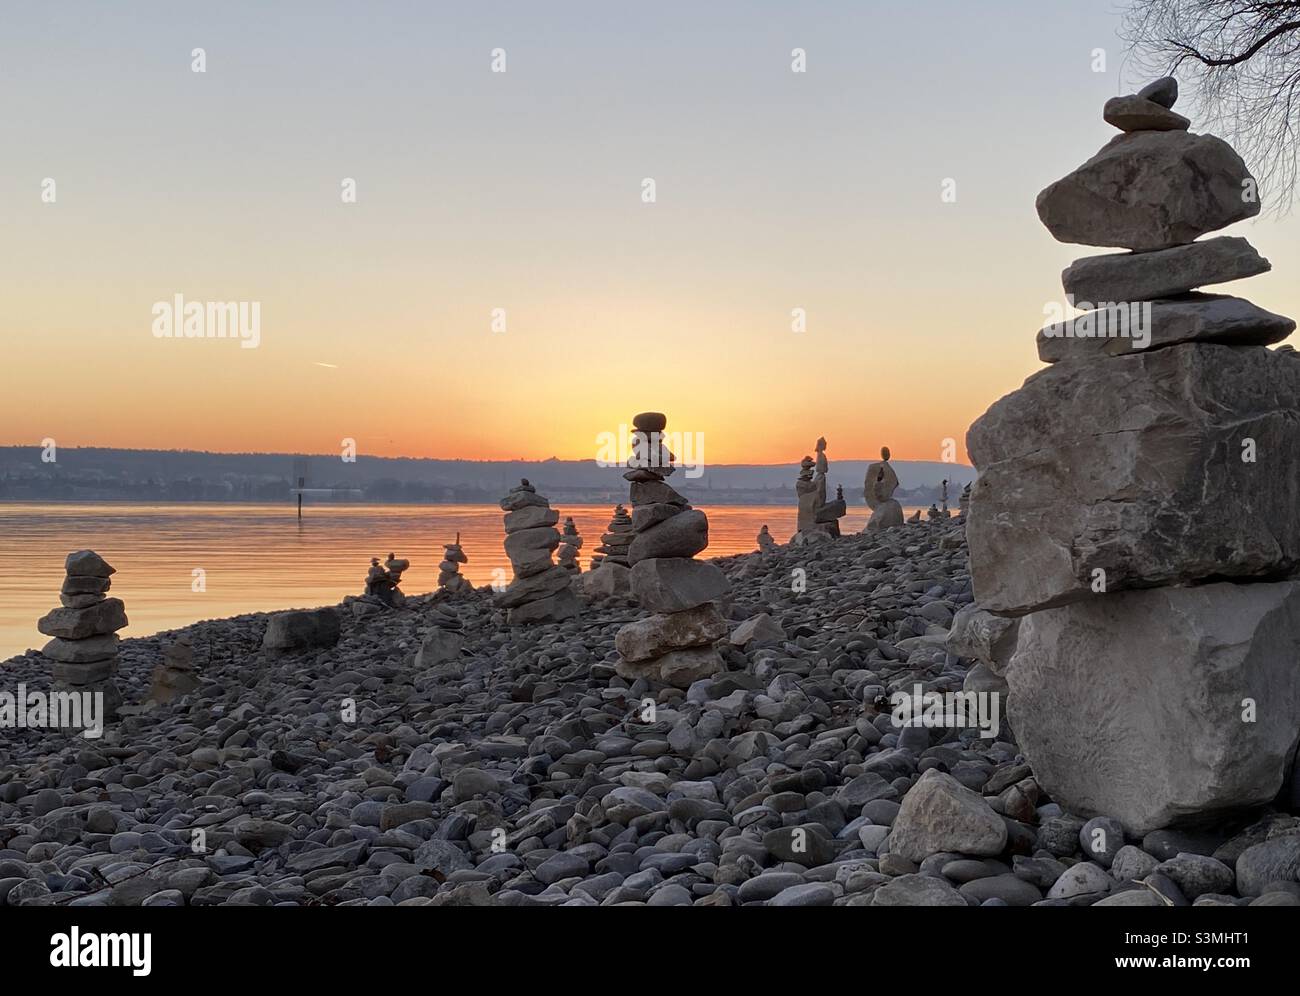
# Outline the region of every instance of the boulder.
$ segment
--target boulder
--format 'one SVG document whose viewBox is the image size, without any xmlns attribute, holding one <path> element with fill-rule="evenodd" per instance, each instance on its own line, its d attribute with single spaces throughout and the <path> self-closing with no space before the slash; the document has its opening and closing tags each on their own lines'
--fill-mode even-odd
<svg viewBox="0 0 1300 996">
<path fill-rule="evenodd" d="M 730 644 L 741 647 L 754 647 L 782 642 L 787 638 L 783 627 L 767 613 L 760 613 L 741 622 L 730 635 Z"/>
<path fill-rule="evenodd" d="M 1241 585 L 1224 583 L 1113 593 L 1028 615 L 1021 620 L 1019 644 L 1008 671 L 1010 723 L 1041 787 L 1068 812 L 1115 817 L 1131 835 L 1228 810 L 1268 803 L 1278 794 L 1300 736 L 1300 582 Z"/>
<path fill-rule="evenodd" d="M 877 504 L 872 513 L 865 527 L 865 531 L 872 531 L 904 525 L 904 516 L 902 506 L 897 500 L 889 499 Z"/>
<path fill-rule="evenodd" d="M 414 660 L 414 668 L 422 669 L 445 663 L 459 661 L 463 647 L 463 638 L 461 634 L 436 627 L 424 637 Z"/>
<path fill-rule="evenodd" d="M 730 592 L 730 584 L 721 570 L 713 564 L 682 557 L 643 559 L 631 567 L 630 579 L 632 595 L 645 608 L 651 611 L 668 613 L 682 611 L 722 598 Z"/>
<path fill-rule="evenodd" d="M 340 625 L 338 613 L 331 607 L 312 610 L 297 610 L 278 613 L 269 617 L 262 645 L 264 649 L 283 651 L 302 650 L 336 645 L 340 635 Z"/>
<path fill-rule="evenodd" d="M 622 658 L 615 664 L 615 671 L 622 677 L 631 680 L 643 677 L 680 688 L 689 688 L 694 682 L 723 670 L 724 666 L 722 659 L 712 645 L 671 651 L 663 656 L 644 661 L 632 662 Z"/>
<path fill-rule="evenodd" d="M 50 611 L 38 621 L 37 628 L 42 634 L 76 641 L 91 636 L 112 633 L 125 627 L 128 623 L 122 600 L 116 598 L 108 598 L 80 608 L 60 607 Z"/>
<path fill-rule="evenodd" d="M 1110 591 L 1223 578 L 1276 579 L 1300 568 L 1300 428 L 1300 365 L 1277 351 L 1190 343 L 1108 360 L 1104 363 L 1062 362 L 1031 376 L 1020 390 L 999 400 L 969 428 L 967 448 L 980 474 L 973 487 L 967 534 L 976 601 L 993 613 L 1019 614 L 1094 596 L 1094 589 Z M 1242 460 L 1250 439 L 1257 460 Z"/>
<path fill-rule="evenodd" d="M 583 592 L 592 597 L 606 597 L 627 596 L 631 595 L 631 569 L 607 559 L 582 576 Z M 652 560 L 644 563 L 654 563 Z"/>
<path fill-rule="evenodd" d="M 1138 350 L 1151 350 L 1193 341 L 1222 343 L 1229 345 L 1267 345 L 1282 341 L 1294 331 L 1296 324 L 1292 319 L 1269 312 L 1243 299 L 1224 295 L 1192 294 L 1182 298 L 1149 301 L 1149 315 L 1123 304 L 1113 303 L 1040 330 L 1037 336 L 1038 356 L 1043 362 L 1052 363 L 1072 358 L 1091 358 L 1122 355 Z"/>
<path fill-rule="evenodd" d="M 711 602 L 692 609 L 668 614 L 656 614 L 625 625 L 616 633 L 615 646 L 621 656 L 631 662 L 644 661 L 662 656 L 672 650 L 694 647 L 708 646 L 727 635 L 727 623 Z"/>
<path fill-rule="evenodd" d="M 1035 204 L 1041 221 L 1058 241 L 1093 246 L 1120 247 L 1142 252 L 1184 245 L 1207 233 L 1258 214 L 1261 206 L 1252 177 L 1240 156 L 1222 139 L 1181 130 L 1145 130 L 1116 136 L 1089 160 L 1039 193 Z M 1171 122 L 1181 117 L 1144 100 L 1149 114 Z"/>
<path fill-rule="evenodd" d="M 569 586 L 554 594 L 510 609 L 507 614 L 507 622 L 512 625 L 551 622 L 558 622 L 572 617 L 581 611 L 582 604 Z"/>
<path fill-rule="evenodd" d="M 995 674 L 1002 675 L 1016 647 L 1019 623 L 1017 619 L 994 615 L 973 603 L 961 608 L 953 617 L 946 645 L 948 652 L 960 657 L 972 658 L 984 664 Z"/>
<path fill-rule="evenodd" d="M 1007 843 L 1007 829 L 1003 820 L 979 794 L 967 788 L 950 775 L 931 767 L 926 771 L 904 797 L 890 834 L 890 851 L 918 863 L 933 854 L 944 852 L 978 856 L 1000 855 Z"/>
<path fill-rule="evenodd" d="M 1177 296 L 1205 285 L 1221 283 L 1261 274 L 1271 269 L 1271 265 L 1242 237 L 1217 237 L 1208 240 L 1151 252 L 1109 254 L 1081 258 L 1072 263 L 1062 273 L 1063 289 L 1077 301 L 1137 302 Z"/>
<path fill-rule="evenodd" d="M 637 533 L 628 551 L 629 564 L 634 566 L 642 560 L 661 558 L 690 558 L 708 547 L 708 517 L 700 510 L 690 509 Z"/>
<path fill-rule="evenodd" d="M 495 596 L 497 605 L 509 609 L 553 594 L 569 586 L 572 581 L 570 573 L 560 566 L 554 566 L 537 574 L 516 579 L 502 592 Z"/>
</svg>

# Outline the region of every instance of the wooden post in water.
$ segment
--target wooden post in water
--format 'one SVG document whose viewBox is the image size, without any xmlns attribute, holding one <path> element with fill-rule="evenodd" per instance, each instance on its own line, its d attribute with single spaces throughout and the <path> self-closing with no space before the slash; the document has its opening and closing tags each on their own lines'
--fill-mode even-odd
<svg viewBox="0 0 1300 996">
<path fill-rule="evenodd" d="M 297 517 L 300 522 L 302 518 L 302 513 L 303 495 L 302 490 L 305 485 L 305 478 L 300 476 L 298 479 L 297 510 Z"/>
</svg>

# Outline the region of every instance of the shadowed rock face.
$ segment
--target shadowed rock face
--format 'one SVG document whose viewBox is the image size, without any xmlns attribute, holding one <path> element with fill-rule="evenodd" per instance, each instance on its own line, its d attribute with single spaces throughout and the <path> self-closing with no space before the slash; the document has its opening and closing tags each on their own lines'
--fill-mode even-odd
<svg viewBox="0 0 1300 996">
<path fill-rule="evenodd" d="M 1158 351 L 1108 359 L 1060 363 L 1029 378 L 1021 389 L 995 403 L 969 430 L 966 445 L 981 475 L 975 485 L 967 530 L 976 600 L 989 611 L 1016 615 L 1092 596 L 1096 570 L 1103 570 L 1105 592 L 1219 578 L 1279 578 L 1300 569 L 1300 362 L 1282 352 L 1188 343 Z M 1255 462 L 1242 461 L 1248 440 L 1253 440 Z"/>
<path fill-rule="evenodd" d="M 1270 802 L 1281 788 L 1300 734 L 1300 582 L 1243 585 L 1226 583 L 1099 595 L 1072 605 L 1031 614 L 1021 621 L 1019 642 L 1007 675 L 1010 688 L 1009 719 L 1043 789 L 1081 815 L 1110 815 L 1119 818 L 1130 832 L 1139 835 L 1185 818 Z M 1244 721 L 1245 702 L 1257 704 L 1252 721 Z"/>
<path fill-rule="evenodd" d="M 1040 219 L 1056 239 L 1063 242 L 1126 248 L 1141 251 L 1164 249 L 1192 242 L 1199 236 L 1260 213 L 1260 204 L 1251 175 L 1240 156 L 1220 138 L 1178 130 L 1144 130 L 1115 137 L 1088 161 L 1038 194 L 1036 205 Z"/>
</svg>

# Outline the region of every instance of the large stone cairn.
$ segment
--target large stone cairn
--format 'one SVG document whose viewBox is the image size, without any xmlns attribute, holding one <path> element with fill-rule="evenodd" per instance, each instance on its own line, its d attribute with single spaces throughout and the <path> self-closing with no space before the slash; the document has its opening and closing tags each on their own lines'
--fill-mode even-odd
<svg viewBox="0 0 1300 996">
<path fill-rule="evenodd" d="M 827 502 L 827 485 L 828 463 L 825 451 L 826 439 L 818 438 L 816 445 L 816 459 L 807 456 L 803 458 L 796 486 L 798 501 L 797 531 L 793 541 L 799 542 L 840 536 L 839 519 L 846 514 L 846 504 L 840 490 L 835 500 Z"/>
<path fill-rule="evenodd" d="M 1091 159 L 1038 195 L 1038 215 L 1058 240 L 1133 250 L 1079 260 L 1063 271 L 1066 291 L 1095 306 L 1077 321 L 1090 334 L 1062 335 L 1064 323 L 1039 333 L 1040 358 L 1054 364 L 993 405 L 968 431 L 968 450 L 977 469 L 967 528 L 974 593 L 983 610 L 1021 618 L 1016 650 L 1007 671 L 1010 722 L 1042 788 L 1073 814 L 1110 816 L 1133 834 L 1270 802 L 1284 786 L 1300 733 L 1300 586 L 1300 515 L 1300 364 L 1292 353 L 1262 348 L 1289 335 L 1295 324 L 1238 298 L 1193 293 L 1194 289 L 1265 271 L 1269 266 L 1243 238 L 1197 238 L 1260 210 L 1253 179 L 1239 156 L 1218 138 L 1190 133 L 1187 120 L 1171 111 L 1178 87 L 1167 79 L 1106 104 L 1104 118 L 1124 131 Z M 1116 333 L 1113 303 L 1150 305 L 1149 342 Z"/>
<path fill-rule="evenodd" d="M 621 627 L 614 644 L 620 655 L 615 671 L 628 680 L 643 678 L 685 688 L 695 681 L 723 669 L 723 662 L 713 644 L 727 635 L 727 624 L 714 603 L 731 591 L 725 576 L 715 565 L 692 559 L 708 545 L 708 522 L 704 512 L 692 508 L 664 479 L 674 472 L 673 457 L 661 440 L 667 417 L 658 413 L 641 413 L 633 419 L 633 454 L 625 476 L 631 483 L 632 519 L 635 536 L 628 549 L 632 594 L 653 615 Z"/>
<path fill-rule="evenodd" d="M 869 465 L 864 478 L 864 498 L 872 513 L 865 528 L 872 531 L 903 525 L 904 521 L 902 505 L 892 497 L 899 484 L 898 478 L 890 463 L 890 451 L 887 446 L 881 448 L 881 460 Z"/>
<path fill-rule="evenodd" d="M 506 536 L 504 546 L 514 572 L 512 583 L 496 596 L 497 605 L 508 610 L 507 623 L 522 624 L 560 621 L 576 614 L 582 606 L 572 590 L 570 573 L 553 562 L 552 555 L 560 541 L 560 533 L 554 528 L 558 520 L 558 512 L 550 508 L 548 500 L 524 479 L 501 500 Z"/>
<path fill-rule="evenodd" d="M 559 566 L 571 574 L 581 573 L 581 568 L 577 558 L 583 542 L 572 517 L 566 517 L 561 535 L 557 556 Z"/>
<path fill-rule="evenodd" d="M 115 569 L 94 551 L 81 549 L 68 555 L 65 562 L 66 575 L 60 593 L 61 607 L 52 609 L 37 622 L 38 631 L 53 638 L 42 648 L 42 654 L 53 662 L 53 690 L 57 692 L 103 693 L 103 718 L 115 716 L 123 700 L 112 678 L 118 668 L 119 631 L 128 624 L 122 600 L 107 595 Z"/>
<path fill-rule="evenodd" d="M 439 567 L 438 585 L 441 590 L 450 594 L 459 594 L 473 589 L 470 581 L 459 573 L 459 565 L 467 563 L 468 559 L 460 544 L 460 534 L 456 533 L 456 542 L 444 545 L 444 555 Z"/>
</svg>

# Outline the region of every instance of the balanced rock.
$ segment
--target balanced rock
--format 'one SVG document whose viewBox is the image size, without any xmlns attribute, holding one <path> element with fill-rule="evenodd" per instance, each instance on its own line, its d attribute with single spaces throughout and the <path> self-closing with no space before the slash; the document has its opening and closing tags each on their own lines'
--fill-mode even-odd
<svg viewBox="0 0 1300 996">
<path fill-rule="evenodd" d="M 969 428 L 967 448 L 980 472 L 967 528 L 976 601 L 991 612 L 1018 614 L 1091 596 L 1101 569 L 1106 591 L 1201 581 L 1218 577 L 1275 578 L 1300 568 L 1300 422 L 1295 413 L 1300 393 L 1300 363 L 1267 349 L 1191 343 L 1109 359 L 1098 363 L 1061 363 L 1032 375 L 1018 391 L 999 400 Z"/>
<path fill-rule="evenodd" d="M 1141 302 L 1180 295 L 1203 286 L 1227 282 L 1268 272 L 1272 266 L 1244 238 L 1221 236 L 1202 241 L 1150 252 L 1109 254 L 1082 258 L 1072 263 L 1062 273 L 1063 288 L 1073 299 L 1097 302 Z"/>
<path fill-rule="evenodd" d="M 1124 132 L 1187 130 L 1190 126 L 1190 121 L 1181 115 L 1139 95 L 1126 95 L 1109 99 L 1104 106 L 1103 113 L 1104 120 Z"/>
<path fill-rule="evenodd" d="M 77 640 L 92 636 L 115 632 L 128 624 L 122 601 L 116 598 L 105 598 L 82 608 L 61 607 L 53 609 L 38 621 L 38 630 L 45 635 L 70 640 Z"/>
<path fill-rule="evenodd" d="M 1243 585 L 1224 583 L 1112 593 L 1026 615 L 1020 622 L 1018 645 L 1006 675 L 1010 687 L 1009 720 L 1041 786 L 1070 813 L 1114 816 L 1132 835 L 1228 810 L 1267 803 L 1277 795 L 1296 749 L 1300 694 L 1300 581 Z"/>
<path fill-rule="evenodd" d="M 152 674 L 151 686 L 146 701 L 157 705 L 166 704 L 197 689 L 202 684 L 193 667 L 191 639 L 187 634 L 183 634 L 165 648 L 163 662 L 157 665 Z"/>
<path fill-rule="evenodd" d="M 580 573 L 581 569 L 578 560 L 578 553 L 582 545 L 582 538 L 579 534 L 572 517 L 566 517 L 557 554 L 558 565 L 564 570 L 570 574 Z"/>
<path fill-rule="evenodd" d="M 1222 139 L 1180 130 L 1147 131 L 1117 136 L 1080 167 L 1043 190 L 1035 201 L 1039 217 L 1054 237 L 1061 242 L 1128 248 L 1136 251 L 1163 250 L 1193 242 L 1197 237 L 1260 213 L 1259 196 L 1251 196 L 1255 182 L 1239 155 Z"/>
<path fill-rule="evenodd" d="M 777 547 L 777 543 L 770 533 L 768 525 L 764 524 L 757 535 L 756 540 L 758 550 L 763 553 L 769 553 L 774 551 Z"/>
<path fill-rule="evenodd" d="M 899 484 L 898 478 L 890 463 L 890 452 L 888 447 L 882 447 L 881 460 L 868 466 L 864 481 L 864 500 L 873 513 L 865 528 L 868 532 L 904 525 L 903 507 L 892 497 Z"/>
<path fill-rule="evenodd" d="M 1229 345 L 1268 345 L 1285 339 L 1297 327 L 1294 320 L 1267 311 L 1243 299 L 1231 296 L 1194 293 L 1183 297 L 1145 302 L 1138 306 L 1114 303 L 1042 329 L 1037 336 L 1038 356 L 1045 363 L 1055 363 L 1065 359 L 1123 355 L 1133 351 L 1158 349 L 1186 342 L 1211 342 Z"/>
<path fill-rule="evenodd" d="M 613 517 L 606 531 L 601 538 L 601 545 L 596 548 L 590 565 L 594 568 L 607 561 L 628 568 L 628 550 L 634 538 L 634 525 L 624 506 L 620 504 L 615 507 Z"/>
<path fill-rule="evenodd" d="M 42 654 L 51 661 L 52 691 L 79 696 L 78 703 L 88 695 L 95 696 L 101 706 L 95 710 L 79 709 L 59 721 L 67 723 L 69 731 L 89 728 L 115 715 L 123 699 L 112 678 L 118 669 L 119 638 L 116 632 L 129 625 L 121 599 L 106 597 L 115 569 L 93 550 L 79 550 L 65 558 L 65 577 L 60 595 L 61 607 L 54 608 L 38 621 L 38 631 L 52 638 L 42 649 Z"/>
<path fill-rule="evenodd" d="M 688 558 L 657 558 L 638 562 L 630 571 L 631 593 L 643 607 L 658 613 L 684 612 L 725 597 L 730 590 L 730 584 L 721 570 L 713 564 Z"/>
</svg>

